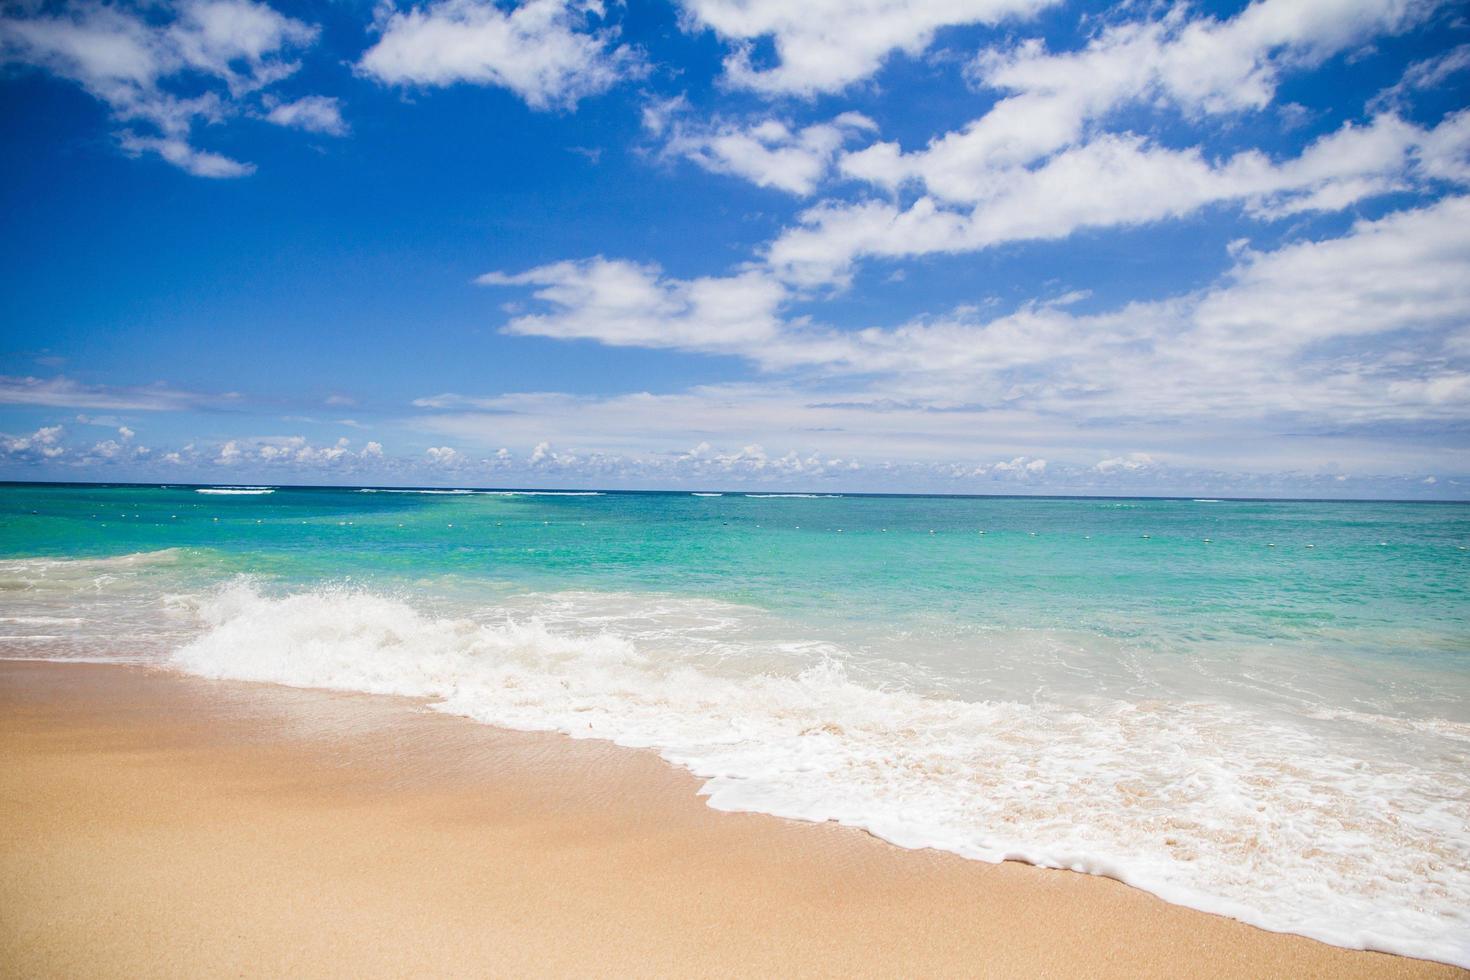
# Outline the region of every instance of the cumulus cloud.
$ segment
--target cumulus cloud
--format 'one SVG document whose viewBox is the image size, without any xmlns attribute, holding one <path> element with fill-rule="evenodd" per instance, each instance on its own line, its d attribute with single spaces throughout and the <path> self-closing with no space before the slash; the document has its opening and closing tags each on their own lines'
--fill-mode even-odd
<svg viewBox="0 0 1470 980">
<path fill-rule="evenodd" d="M 1093 469 L 1102 474 L 1110 474 L 1122 472 L 1131 473 L 1148 469 L 1154 465 L 1154 458 L 1148 453 L 1135 452 L 1121 456 L 1106 458 L 1095 464 Z"/>
<path fill-rule="evenodd" d="M 153 457 L 151 449 L 134 443 L 135 432 L 126 426 L 118 427 L 117 438 L 98 441 L 90 445 L 65 444 L 65 428 L 61 425 L 41 426 L 29 435 L 15 436 L 0 433 L 0 464 L 33 466 L 38 465 L 60 466 L 83 469 L 120 463 L 145 461 Z"/>
<path fill-rule="evenodd" d="M 0 451 L 8 460 L 50 460 L 61 456 L 65 450 L 58 444 L 64 431 L 61 425 L 41 427 L 28 435 L 16 436 L 0 434 Z"/>
<path fill-rule="evenodd" d="M 1354 225 L 1345 235 L 1259 252 L 1239 246 L 1232 269 L 1213 286 L 1199 291 L 1083 315 L 1056 304 L 1029 303 L 1006 315 L 984 318 L 971 309 L 888 328 L 838 330 L 785 314 L 791 297 L 753 271 L 717 283 L 748 301 L 741 317 L 722 304 L 717 315 L 691 300 L 695 282 L 672 280 L 647 267 L 598 259 L 490 281 L 533 286 L 550 311 L 516 317 L 507 328 L 515 332 L 743 356 L 771 371 L 805 368 L 825 375 L 869 378 L 867 389 L 843 397 L 847 409 L 862 403 L 888 412 L 905 405 L 935 410 L 1026 411 L 1076 419 L 1290 418 L 1334 425 L 1390 420 L 1454 420 L 1470 410 L 1470 197 L 1454 197 Z M 420 407 L 521 412 L 537 406 L 492 399 L 471 404 L 442 396 L 418 402 Z M 851 413 L 827 414 L 782 406 L 807 425 L 830 428 L 852 425 Z M 746 420 L 762 411 L 755 403 L 738 411 Z M 769 290 L 757 301 L 751 299 L 759 283 Z M 932 416 L 923 427 L 937 432 Z"/>
<path fill-rule="evenodd" d="M 679 0 L 692 26 L 712 29 L 734 47 L 723 63 L 727 84 L 769 95 L 811 96 L 837 92 L 876 73 L 890 55 L 898 51 L 913 57 L 925 52 L 941 28 L 970 24 L 994 25 L 1006 20 L 1026 18 L 1057 0 L 814 0 L 798 4 L 783 0 Z M 758 64 L 754 54 L 755 41 L 770 38 L 778 63 L 768 67 Z"/>
<path fill-rule="evenodd" d="M 24 7 L 0 19 L 0 62 L 33 66 L 76 83 L 108 107 L 114 120 L 124 127 L 116 134 L 121 146 L 129 154 L 153 153 L 191 174 L 204 177 L 240 177 L 253 172 L 254 166 L 193 145 L 192 132 L 197 123 L 217 123 L 241 112 L 253 95 L 295 73 L 299 66 L 293 55 L 315 43 L 319 29 L 252 0 L 180 0 L 160 5 L 111 4 L 74 0 L 54 7 Z"/>
<path fill-rule="evenodd" d="M 883 183 L 917 179 L 942 199 L 973 200 L 992 175 L 1032 163 L 1085 139 L 1089 124 L 1127 106 L 1172 105 L 1188 116 L 1262 109 L 1272 101 L 1281 73 L 1311 65 L 1381 34 L 1400 32 L 1425 14 L 1430 5 L 1402 0 L 1258 0 L 1231 19 L 1191 18 L 1185 5 L 1173 5 L 1161 19 L 1122 22 L 1106 28 L 1081 50 L 1053 53 L 1033 38 L 1006 50 L 985 50 L 970 66 L 976 85 L 1006 94 L 983 115 L 956 131 L 935 138 L 922 150 L 904 154 L 895 143 L 879 144 L 848 162 L 849 172 Z"/>
<path fill-rule="evenodd" d="M 837 155 L 845 143 L 859 135 L 876 130 L 876 122 L 856 112 L 846 112 L 829 121 L 798 128 L 775 118 L 752 123 L 719 122 L 700 125 L 676 123 L 671 127 L 663 118 L 651 122 L 650 128 L 672 129 L 663 147 L 664 155 L 685 158 L 710 171 L 743 178 L 761 187 L 768 187 L 803 196 L 811 193 L 828 174 Z"/>
<path fill-rule="evenodd" d="M 666 278 L 658 267 L 597 257 L 589 260 L 560 262 L 515 274 L 492 272 L 478 278 L 480 285 L 534 287 L 534 297 L 550 307 L 550 313 L 516 316 L 504 327 L 507 333 L 569 339 L 589 339 L 616 346 L 669 347 L 737 353 L 776 338 L 782 326 L 775 313 L 785 296 L 784 287 L 759 272 L 684 280 Z"/>
<path fill-rule="evenodd" d="M 1444 180 L 1463 182 L 1470 170 L 1465 157 L 1470 144 L 1470 112 L 1459 112 L 1429 130 L 1392 116 L 1380 116 L 1363 125 L 1348 123 L 1308 145 L 1297 156 L 1277 161 L 1254 149 L 1211 160 L 1199 148 L 1171 149 L 1132 134 L 1105 134 L 1055 154 L 1038 165 L 960 172 L 952 169 L 924 176 L 929 193 L 905 206 L 892 199 L 824 203 L 810 209 L 766 248 L 766 262 L 781 279 L 806 287 L 849 281 L 854 262 L 863 257 L 903 257 L 975 251 L 1011 242 L 1065 239 L 1080 229 L 1134 226 L 1187 216 L 1213 204 L 1238 204 L 1254 217 L 1272 219 L 1308 211 L 1338 211 L 1364 199 Z"/>
<path fill-rule="evenodd" d="M 381 37 L 360 59 L 359 70 L 386 85 L 445 86 L 461 83 L 496 86 L 512 90 L 533 109 L 570 108 L 583 98 L 605 91 L 622 79 L 641 72 L 641 57 L 630 47 L 616 43 L 617 31 L 611 27 L 593 28 L 591 24 L 605 15 L 600 0 L 528 0 L 508 9 L 490 0 L 442 0 L 405 11 L 391 9 L 381 21 Z"/>
<path fill-rule="evenodd" d="M 358 471 L 364 463 L 375 463 L 384 457 L 381 444 L 369 441 L 360 449 L 354 449 L 351 440 L 344 437 L 327 444 L 315 444 L 302 435 L 245 437 L 227 440 L 217 447 L 212 455 L 191 445 L 184 450 L 166 454 L 165 461 L 178 464 L 208 462 L 225 467 L 281 468 L 321 472 L 328 471 Z"/>
</svg>

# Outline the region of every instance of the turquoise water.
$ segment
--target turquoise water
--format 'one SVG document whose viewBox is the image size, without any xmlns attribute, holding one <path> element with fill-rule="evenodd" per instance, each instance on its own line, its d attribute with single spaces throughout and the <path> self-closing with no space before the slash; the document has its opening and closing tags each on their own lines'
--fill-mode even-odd
<svg viewBox="0 0 1470 980">
<path fill-rule="evenodd" d="M 139 660 L 206 675 L 431 697 L 444 709 L 493 723 L 650 746 L 704 778 L 711 805 L 856 824 L 904 846 L 937 846 L 980 859 L 1014 858 L 1112 875 L 1176 901 L 1336 942 L 1470 963 L 1470 504 L 650 494 L 535 495 L 271 488 L 269 492 L 204 493 L 189 487 L 0 487 L 0 656 Z"/>
</svg>

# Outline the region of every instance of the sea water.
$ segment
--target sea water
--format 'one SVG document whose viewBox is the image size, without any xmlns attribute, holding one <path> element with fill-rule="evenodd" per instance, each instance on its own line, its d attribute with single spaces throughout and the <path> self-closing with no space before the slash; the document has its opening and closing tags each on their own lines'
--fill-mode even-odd
<svg viewBox="0 0 1470 980">
<path fill-rule="evenodd" d="M 700 777 L 710 806 L 850 824 L 905 847 L 936 847 L 984 861 L 1014 859 L 1114 877 L 1175 902 L 1335 943 L 1470 964 L 1470 504 L 920 497 L 744 493 L 657 493 L 11 485 L 0 487 L 0 657 L 145 662 L 199 675 L 428 698 L 440 709 L 487 723 L 649 747 Z"/>
</svg>

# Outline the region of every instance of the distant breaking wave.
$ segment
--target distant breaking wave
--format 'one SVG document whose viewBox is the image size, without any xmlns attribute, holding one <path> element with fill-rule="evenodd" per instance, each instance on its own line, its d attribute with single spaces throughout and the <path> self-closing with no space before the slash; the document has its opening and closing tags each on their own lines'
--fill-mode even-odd
<svg viewBox="0 0 1470 980">
<path fill-rule="evenodd" d="M 764 494 L 746 493 L 745 497 L 759 499 L 784 498 L 817 499 L 833 499 L 840 498 L 844 495 L 838 494 L 785 493 L 768 493 Z"/>
<path fill-rule="evenodd" d="M 542 496 L 575 497 L 604 496 L 604 492 L 594 491 L 547 491 L 518 490 L 514 491 L 474 491 L 478 494 L 494 496 Z"/>
<path fill-rule="evenodd" d="M 218 495 L 262 495 L 274 493 L 275 488 L 255 487 L 216 487 L 214 488 L 200 488 L 195 490 L 196 493 Z"/>
<path fill-rule="evenodd" d="M 497 496 L 570 496 L 574 497 L 591 496 L 604 496 L 603 492 L 593 491 L 561 491 L 438 489 L 366 488 L 356 491 L 360 493 L 385 493 L 435 495 L 455 495 L 459 496 L 470 495 Z"/>
<path fill-rule="evenodd" d="M 725 494 L 714 492 L 693 492 L 691 496 L 702 497 L 721 497 Z"/>
<path fill-rule="evenodd" d="M 475 491 L 464 489 L 416 489 L 364 488 L 356 491 L 360 493 L 386 493 L 409 494 L 440 495 L 472 495 Z"/>
</svg>

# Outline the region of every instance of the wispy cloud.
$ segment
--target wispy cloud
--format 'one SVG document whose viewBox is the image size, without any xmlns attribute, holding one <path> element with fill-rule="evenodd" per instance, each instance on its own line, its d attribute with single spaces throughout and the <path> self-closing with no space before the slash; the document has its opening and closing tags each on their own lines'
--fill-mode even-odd
<svg viewBox="0 0 1470 980">
<path fill-rule="evenodd" d="M 253 0 L 179 0 L 160 4 L 108 3 L 72 0 L 46 8 L 26 4 L 0 18 L 0 62 L 33 66 L 74 82 L 105 105 L 121 128 L 116 134 L 121 148 L 133 155 L 152 153 L 195 176 L 220 178 L 239 177 L 252 173 L 255 166 L 194 145 L 193 131 L 198 123 L 215 124 L 250 110 L 257 94 L 298 71 L 295 54 L 315 44 L 320 29 Z"/>
<path fill-rule="evenodd" d="M 228 396 L 211 397 L 158 384 L 147 386 L 125 387 L 84 384 L 63 376 L 49 378 L 0 376 L 0 404 L 78 408 L 82 409 L 160 411 L 180 410 L 204 404 L 228 401 Z"/>
</svg>

